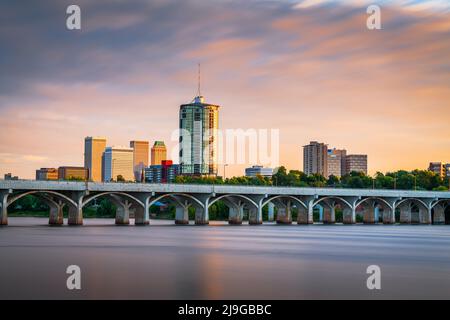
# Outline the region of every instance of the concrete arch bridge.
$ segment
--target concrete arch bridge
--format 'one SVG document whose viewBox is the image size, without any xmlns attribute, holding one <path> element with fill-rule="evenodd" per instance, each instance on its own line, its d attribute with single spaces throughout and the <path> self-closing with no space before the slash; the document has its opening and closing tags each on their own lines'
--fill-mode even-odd
<svg viewBox="0 0 450 320">
<path fill-rule="evenodd" d="M 121 225 L 129 224 L 131 212 L 135 217 L 135 225 L 149 225 L 149 207 L 158 202 L 166 202 L 174 204 L 176 208 L 175 224 L 189 224 L 188 212 L 191 207 L 195 209 L 195 224 L 204 225 L 209 223 L 209 209 L 216 201 L 221 201 L 229 208 L 229 224 L 242 224 L 244 212 L 248 212 L 249 224 L 263 224 L 263 208 L 268 205 L 276 207 L 277 215 L 276 222 L 282 224 L 291 224 L 293 209 L 297 212 L 297 224 L 312 224 L 314 208 L 320 208 L 322 213 L 322 222 L 326 224 L 336 223 L 336 208 L 342 210 L 343 224 L 354 224 L 358 215 L 362 216 L 362 221 L 367 224 L 383 223 L 388 224 L 400 223 L 405 224 L 450 224 L 450 192 L 412 191 L 400 190 L 312 188 L 274 187 L 215 185 L 157 184 L 122 183 L 105 183 L 53 181 L 1 180 L 0 185 L 0 225 L 8 225 L 8 208 L 24 196 L 33 195 L 41 198 L 49 207 L 49 225 L 63 225 L 63 208 L 68 207 L 68 225 L 83 225 L 83 208 L 96 199 L 102 197 L 108 197 L 116 205 L 116 224 Z"/>
</svg>

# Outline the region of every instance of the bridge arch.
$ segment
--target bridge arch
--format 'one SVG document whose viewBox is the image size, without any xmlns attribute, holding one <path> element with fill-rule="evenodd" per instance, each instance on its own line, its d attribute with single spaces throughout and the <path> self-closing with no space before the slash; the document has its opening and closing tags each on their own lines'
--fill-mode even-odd
<svg viewBox="0 0 450 320">
<path fill-rule="evenodd" d="M 248 196 L 240 194 L 223 194 L 213 198 L 208 204 L 208 209 L 219 201 L 221 200 L 228 209 L 228 220 L 229 224 L 233 224 L 238 225 L 242 224 L 244 217 L 244 213 L 247 208 L 248 210 L 248 216 L 249 222 L 257 219 L 257 215 L 259 208 L 258 204 L 252 199 Z"/>
<path fill-rule="evenodd" d="M 156 197 L 157 198 L 150 199 L 150 201 L 149 205 L 151 206 L 155 204 L 157 202 L 165 198 L 170 198 L 178 204 L 182 205 L 176 198 L 176 196 L 190 199 L 194 203 L 202 208 L 204 208 L 204 206 L 202 202 L 193 196 L 185 193 L 166 193 L 168 194 L 163 194 Z"/>
<path fill-rule="evenodd" d="M 397 202 L 395 206 L 398 207 L 402 204 L 408 201 L 411 201 L 412 203 L 419 204 L 423 206 L 423 208 L 428 209 L 428 207 L 425 202 L 417 198 L 405 198 Z"/>
<path fill-rule="evenodd" d="M 266 206 L 268 203 L 274 200 L 282 198 L 288 199 L 292 200 L 297 203 L 305 209 L 307 209 L 308 208 L 306 204 L 298 198 L 288 195 L 276 195 L 278 196 L 273 196 L 268 198 L 267 200 L 262 203 L 262 207 Z"/>
<path fill-rule="evenodd" d="M 396 203 L 395 208 L 400 211 L 400 223 L 413 224 L 429 224 L 433 222 L 433 213 L 431 209 L 424 201 L 418 198 L 414 198 L 405 198 L 401 200 Z"/>
<path fill-rule="evenodd" d="M 40 196 L 46 200 L 49 201 L 47 200 L 49 199 L 45 198 L 45 194 L 50 194 L 55 196 L 65 201 L 69 204 L 75 206 L 73 207 L 77 207 L 77 203 L 69 197 L 65 195 L 55 191 L 43 190 L 31 190 L 33 191 L 29 191 L 16 195 L 11 196 L 13 197 L 8 197 L 7 206 L 9 206 L 16 201 L 28 195 L 35 195 Z"/>
<path fill-rule="evenodd" d="M 356 208 L 363 204 L 365 202 L 369 200 L 377 200 L 384 203 L 388 208 L 392 210 L 392 206 L 384 199 L 379 197 L 367 197 L 367 198 L 360 200 L 362 201 L 357 202 L 355 206 Z"/>
<path fill-rule="evenodd" d="M 336 199 L 334 200 L 338 200 L 348 206 L 349 209 L 353 209 L 353 207 L 348 201 L 341 197 L 337 196 L 328 196 L 321 198 L 316 201 L 313 203 L 313 207 L 314 207 L 322 202 L 322 201 L 332 199 L 330 200 Z"/>
<path fill-rule="evenodd" d="M 90 197 L 85 199 L 82 203 L 81 208 L 82 208 L 87 204 L 93 200 L 100 197 L 116 195 L 131 199 L 133 202 L 139 205 L 144 208 L 145 208 L 145 204 L 140 200 L 133 196 L 127 193 L 123 192 L 120 192 L 113 191 L 109 192 L 103 192 Z"/>
<path fill-rule="evenodd" d="M 431 212 L 432 224 L 450 224 L 450 199 L 441 199 L 434 202 L 431 207 Z"/>
<path fill-rule="evenodd" d="M 437 205 L 441 203 L 444 203 L 444 207 L 450 206 L 450 199 L 440 199 L 436 201 L 432 204 L 431 208 L 433 208 Z"/>
<path fill-rule="evenodd" d="M 239 198 L 244 199 L 245 202 L 248 203 L 252 204 L 255 208 L 258 208 L 258 205 L 253 200 L 246 196 L 238 194 L 223 194 L 225 195 L 221 195 L 215 198 L 211 201 L 209 203 L 208 207 L 209 207 L 216 202 L 222 199 L 230 198 L 234 197 L 235 198 Z"/>
</svg>

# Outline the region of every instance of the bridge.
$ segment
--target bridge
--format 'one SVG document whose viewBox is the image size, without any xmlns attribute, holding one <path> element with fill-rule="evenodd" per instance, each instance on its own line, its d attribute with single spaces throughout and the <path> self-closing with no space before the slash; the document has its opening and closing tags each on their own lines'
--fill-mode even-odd
<svg viewBox="0 0 450 320">
<path fill-rule="evenodd" d="M 294 210 L 297 214 L 297 224 L 312 224 L 314 208 L 319 208 L 322 213 L 322 223 L 327 224 L 336 223 L 336 209 L 342 210 L 343 224 L 355 224 L 357 215 L 362 216 L 363 223 L 370 224 L 378 223 L 381 219 L 383 224 L 405 223 L 403 224 L 450 224 L 450 192 L 367 189 L 308 188 L 253 186 L 213 185 L 161 184 L 73 182 L 56 181 L 0 180 L 0 225 L 8 225 L 8 208 L 21 198 L 28 195 L 40 197 L 49 207 L 49 225 L 63 225 L 63 208 L 68 207 L 68 225 L 83 225 L 83 208 L 99 197 L 107 197 L 117 206 L 115 222 L 119 225 L 126 225 L 130 223 L 130 212 L 135 218 L 135 225 L 148 225 L 150 220 L 149 215 L 150 207 L 157 202 L 168 202 L 176 207 L 175 224 L 189 224 L 189 207 L 195 209 L 195 224 L 204 225 L 209 223 L 209 208 L 218 201 L 222 201 L 229 209 L 229 224 L 241 224 L 245 213 L 248 214 L 249 225 L 263 224 L 263 208 L 267 205 L 273 205 L 277 211 L 276 222 L 282 224 L 291 224 Z M 396 222 L 396 213 L 400 220 Z"/>
</svg>

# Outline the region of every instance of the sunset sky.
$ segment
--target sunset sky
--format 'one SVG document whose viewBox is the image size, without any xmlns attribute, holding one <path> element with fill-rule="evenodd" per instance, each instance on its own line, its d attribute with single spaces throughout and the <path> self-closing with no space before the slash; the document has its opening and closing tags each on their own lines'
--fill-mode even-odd
<svg viewBox="0 0 450 320">
<path fill-rule="evenodd" d="M 171 133 L 178 127 L 179 105 L 191 101 L 197 92 L 197 64 L 202 63 L 202 91 L 208 102 L 220 105 L 220 129 L 280 129 L 280 163 L 291 169 L 302 169 L 302 146 L 313 140 L 327 143 L 330 147 L 345 148 L 351 153 L 366 153 L 369 158 L 369 173 L 399 169 L 425 169 L 430 161 L 450 162 L 450 2 L 446 0 L 415 1 L 315 0 L 294 1 L 232 0 L 78 1 L 6 1 L 0 3 L 0 175 L 10 172 L 22 178 L 34 178 L 36 168 L 66 165 L 83 165 L 83 144 L 85 136 L 107 136 L 109 145 L 128 145 L 130 140 L 163 140 L 172 149 Z M 381 6 L 382 30 L 366 29 L 366 7 L 374 2 Z M 82 30 L 66 30 L 66 6 L 77 3 L 81 8 Z M 227 167 L 227 176 L 243 174 L 243 165 Z"/>
</svg>

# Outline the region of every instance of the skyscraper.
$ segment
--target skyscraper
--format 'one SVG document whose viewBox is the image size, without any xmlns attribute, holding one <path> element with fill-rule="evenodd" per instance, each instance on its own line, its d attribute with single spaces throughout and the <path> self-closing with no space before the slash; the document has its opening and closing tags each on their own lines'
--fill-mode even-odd
<svg viewBox="0 0 450 320">
<path fill-rule="evenodd" d="M 108 182 L 112 180 L 117 181 L 118 176 L 122 176 L 125 181 L 134 181 L 133 162 L 133 149 L 125 147 L 107 147 L 103 155 L 103 171 L 104 181 Z"/>
<path fill-rule="evenodd" d="M 440 162 L 430 162 L 428 170 L 440 176 L 440 177 L 444 177 L 445 173 L 445 166 Z"/>
<path fill-rule="evenodd" d="M 89 175 L 89 180 L 96 182 L 102 182 L 102 157 L 106 147 L 106 138 L 100 137 L 86 137 L 85 140 L 84 165 L 84 167 L 88 169 Z"/>
<path fill-rule="evenodd" d="M 205 103 L 203 96 L 199 95 L 190 103 L 181 105 L 179 118 L 180 120 L 180 151 L 179 155 L 180 161 L 181 174 L 186 175 L 217 175 L 218 169 L 217 159 L 218 157 L 217 145 L 218 135 L 218 126 L 219 106 L 207 103 Z"/>
<path fill-rule="evenodd" d="M 328 148 L 326 144 L 315 141 L 311 141 L 309 145 L 303 146 L 304 164 L 303 162 L 304 173 L 308 175 L 315 174 L 320 174 L 324 176 L 324 177 L 328 177 Z"/>
<path fill-rule="evenodd" d="M 335 175 L 333 176 L 340 177 L 346 174 L 346 150 L 344 149 L 342 150 L 334 148 L 335 149 L 330 149 L 328 150 L 327 161 L 328 170 L 327 171 L 328 176 Z"/>
<path fill-rule="evenodd" d="M 167 160 L 167 150 L 164 141 L 155 141 L 153 146 L 151 149 L 151 165 L 161 165 L 161 164 L 163 160 Z"/>
<path fill-rule="evenodd" d="M 130 141 L 130 146 L 133 150 L 133 167 L 135 179 L 136 181 L 140 182 L 142 181 L 143 169 L 148 166 L 149 150 L 149 141 Z"/>
<path fill-rule="evenodd" d="M 163 160 L 160 165 L 152 165 L 145 169 L 145 182 L 152 183 L 169 183 L 174 182 L 177 175 L 179 175 L 179 165 L 173 164 L 172 160 Z"/>
<path fill-rule="evenodd" d="M 346 158 L 346 174 L 348 174 L 354 171 L 357 172 L 361 172 L 367 175 L 368 169 L 368 156 L 366 155 L 361 154 L 357 155 L 353 154 L 354 155 L 347 155 Z"/>
<path fill-rule="evenodd" d="M 450 163 L 444 165 L 445 171 L 445 177 L 450 177 Z"/>
</svg>

